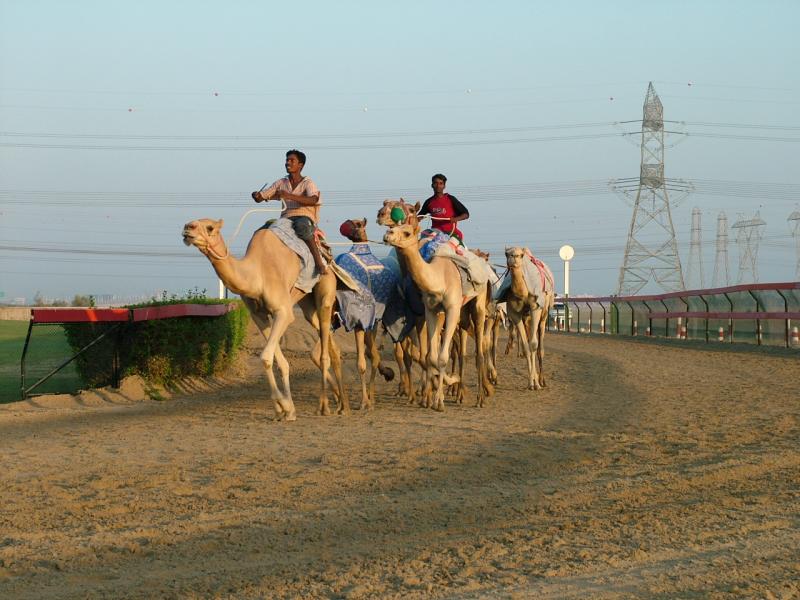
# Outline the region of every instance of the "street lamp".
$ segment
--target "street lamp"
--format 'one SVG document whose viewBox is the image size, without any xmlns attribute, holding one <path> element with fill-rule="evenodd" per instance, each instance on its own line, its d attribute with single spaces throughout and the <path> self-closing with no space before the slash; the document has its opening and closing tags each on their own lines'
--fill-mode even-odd
<svg viewBox="0 0 800 600">
<path fill-rule="evenodd" d="M 567 331 L 570 331 L 570 323 L 568 299 L 569 299 L 569 264 L 574 255 L 574 248 L 569 245 L 565 245 L 560 248 L 559 253 L 560 258 L 564 261 L 564 313 Z"/>
</svg>

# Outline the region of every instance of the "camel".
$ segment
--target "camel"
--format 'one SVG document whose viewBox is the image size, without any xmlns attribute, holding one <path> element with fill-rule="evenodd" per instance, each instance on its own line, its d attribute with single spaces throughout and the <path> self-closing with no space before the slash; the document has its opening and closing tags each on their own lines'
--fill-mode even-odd
<svg viewBox="0 0 800 600">
<path fill-rule="evenodd" d="M 400 373 L 398 388 L 398 395 L 406 395 L 410 404 L 415 404 L 417 400 L 417 394 L 412 383 L 412 374 L 413 362 L 417 362 L 422 369 L 424 374 L 421 386 L 420 397 L 425 386 L 427 370 L 426 360 L 427 352 L 424 333 L 425 321 L 424 316 L 419 318 L 414 327 L 407 338 L 401 342 L 394 345 L 394 351 Z M 419 224 L 417 213 L 422 205 L 418 202 L 414 205 L 408 204 L 402 198 L 398 200 L 384 200 L 383 205 L 378 211 L 376 220 L 377 224 L 391 227 L 397 224 L 392 217 L 392 209 L 397 208 L 402 212 L 403 216 L 401 222 L 417 228 Z M 405 276 L 408 272 L 403 257 L 398 252 L 397 257 L 401 272 Z"/>
<path fill-rule="evenodd" d="M 344 391 L 339 350 L 330 335 L 332 311 L 335 299 L 336 278 L 331 270 L 321 276 L 310 295 L 294 287 L 301 269 L 301 258 L 268 229 L 262 228 L 254 233 L 242 258 L 232 257 L 221 235 L 223 220 L 199 219 L 186 224 L 181 232 L 185 245 L 193 245 L 208 258 L 221 281 L 233 292 L 240 295 L 250 314 L 267 341 L 261 356 L 266 372 L 276 420 L 296 421 L 296 411 L 291 394 L 289 380 L 289 364 L 281 352 L 279 343 L 289 325 L 294 321 L 293 307 L 298 301 L 305 317 L 319 332 L 319 345 L 311 355 L 321 372 L 321 386 L 317 415 L 331 415 L 327 391 L 328 382 L 333 382 L 329 372 L 332 365 L 338 386 L 339 412 L 347 414 L 350 410 L 349 403 Z M 283 386 L 278 387 L 272 367 L 276 360 Z"/>
<path fill-rule="evenodd" d="M 362 393 L 361 410 L 372 410 L 375 406 L 375 400 L 374 381 L 379 371 L 386 381 L 391 381 L 394 377 L 394 372 L 389 368 L 382 365 L 379 349 L 380 343 L 380 331 L 377 323 L 372 329 L 366 330 L 360 326 L 356 326 L 353 332 L 355 338 L 357 353 L 357 365 L 360 378 Z M 359 219 L 350 219 L 351 230 L 347 236 L 354 244 L 368 244 L 368 239 L 366 230 L 367 218 Z M 369 353 L 371 367 L 369 380 L 366 376 L 367 364 L 366 356 Z M 347 254 L 345 253 L 336 257 L 337 265 Z M 378 292 L 369 285 L 369 292 Z M 369 280 L 369 271 L 363 270 Z M 340 311 L 337 301 L 336 311 Z M 354 272 L 349 273 L 355 277 Z M 345 270 L 349 270 L 344 266 Z"/>
<path fill-rule="evenodd" d="M 469 311 L 476 338 L 476 365 L 478 373 L 477 407 L 485 406 L 486 390 L 493 391 L 486 377 L 483 356 L 483 339 L 486 314 L 486 285 L 478 287 L 476 296 L 466 299 L 462 295 L 461 277 L 454 262 L 446 257 L 434 256 L 430 263 L 425 262 L 419 252 L 418 225 L 406 223 L 390 227 L 384 236 L 384 242 L 395 247 L 409 273 L 421 291 L 425 308 L 428 348 L 427 361 L 428 369 L 438 377 L 432 407 L 439 412 L 444 410 L 445 385 L 457 383 L 460 378 L 446 374 L 453 337 L 461 319 L 462 305 Z M 425 393 L 426 400 L 431 396 L 432 377 L 427 377 Z"/>
<path fill-rule="evenodd" d="M 543 343 L 547 317 L 554 304 L 554 288 L 552 275 L 547 267 L 541 263 L 544 270 L 539 272 L 531 290 L 528 285 L 524 273 L 524 261 L 530 261 L 531 257 L 525 248 L 519 247 L 506 248 L 507 266 L 509 270 L 507 277 L 511 277 L 511 284 L 505 293 L 509 320 L 516 331 L 527 361 L 529 377 L 528 389 L 537 390 L 546 386 L 543 370 L 544 347 Z M 530 321 L 528 330 L 526 320 Z"/>
<path fill-rule="evenodd" d="M 495 301 L 493 297 L 493 284 L 487 287 L 487 311 L 486 328 L 484 337 L 487 347 L 486 351 L 487 369 L 490 382 L 496 385 L 498 381 L 496 368 L 497 362 L 497 349 L 499 341 L 499 330 L 505 316 L 505 306 Z M 490 279 L 490 283 L 494 284 L 501 281 L 490 261 L 490 254 L 477 249 L 472 249 L 473 253 L 485 260 L 492 274 Z"/>
</svg>

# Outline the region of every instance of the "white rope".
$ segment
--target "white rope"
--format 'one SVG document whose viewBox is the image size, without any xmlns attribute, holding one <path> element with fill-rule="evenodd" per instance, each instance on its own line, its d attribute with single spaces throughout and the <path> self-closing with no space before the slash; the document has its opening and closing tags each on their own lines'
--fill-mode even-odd
<svg viewBox="0 0 800 600">
<path fill-rule="evenodd" d="M 269 213 L 276 212 L 283 212 L 286 208 L 285 202 L 281 199 L 281 208 L 254 208 L 247 211 L 244 214 L 241 218 L 237 227 L 233 235 L 230 240 L 229 244 L 232 246 L 233 242 L 237 237 L 246 218 L 251 214 L 257 212 L 265 212 Z"/>
</svg>

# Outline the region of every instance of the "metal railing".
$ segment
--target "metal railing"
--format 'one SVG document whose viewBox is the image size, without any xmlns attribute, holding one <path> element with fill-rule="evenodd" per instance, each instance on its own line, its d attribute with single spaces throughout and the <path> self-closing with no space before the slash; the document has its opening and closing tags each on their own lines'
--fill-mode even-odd
<svg viewBox="0 0 800 600">
<path fill-rule="evenodd" d="M 635 336 L 639 335 L 724 342 L 744 342 L 791 347 L 800 347 L 797 324 L 800 324 L 800 282 L 746 284 L 720 288 L 681 291 L 657 295 L 556 298 L 556 302 L 564 308 L 551 315 L 548 326 L 553 329 L 582 333 L 603 333 Z"/>
</svg>

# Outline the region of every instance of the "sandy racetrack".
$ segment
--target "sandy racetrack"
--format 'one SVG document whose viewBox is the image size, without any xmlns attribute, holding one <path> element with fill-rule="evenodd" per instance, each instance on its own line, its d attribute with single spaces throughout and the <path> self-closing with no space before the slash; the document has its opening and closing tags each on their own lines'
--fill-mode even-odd
<svg viewBox="0 0 800 600">
<path fill-rule="evenodd" d="M 299 352 L 293 356 L 293 389 L 300 419 L 292 424 L 270 422 L 263 375 L 254 356 L 244 380 L 205 383 L 162 402 L 112 394 L 94 396 L 94 401 L 42 399 L 0 407 L 0 598 L 368 598 L 463 598 L 798 597 L 800 593 L 800 357 L 797 352 L 746 350 L 606 338 L 548 335 L 546 367 L 550 387 L 539 393 L 525 391 L 522 359 L 502 358 L 499 389 L 487 410 L 449 404 L 444 414 L 409 406 L 393 396 L 395 384 L 379 384 L 378 410 L 349 417 L 314 417 L 318 377 L 309 360 Z M 311 335 L 297 327 L 287 348 L 301 350 Z M 351 367 L 348 388 L 352 402 L 358 397 Z"/>
</svg>

